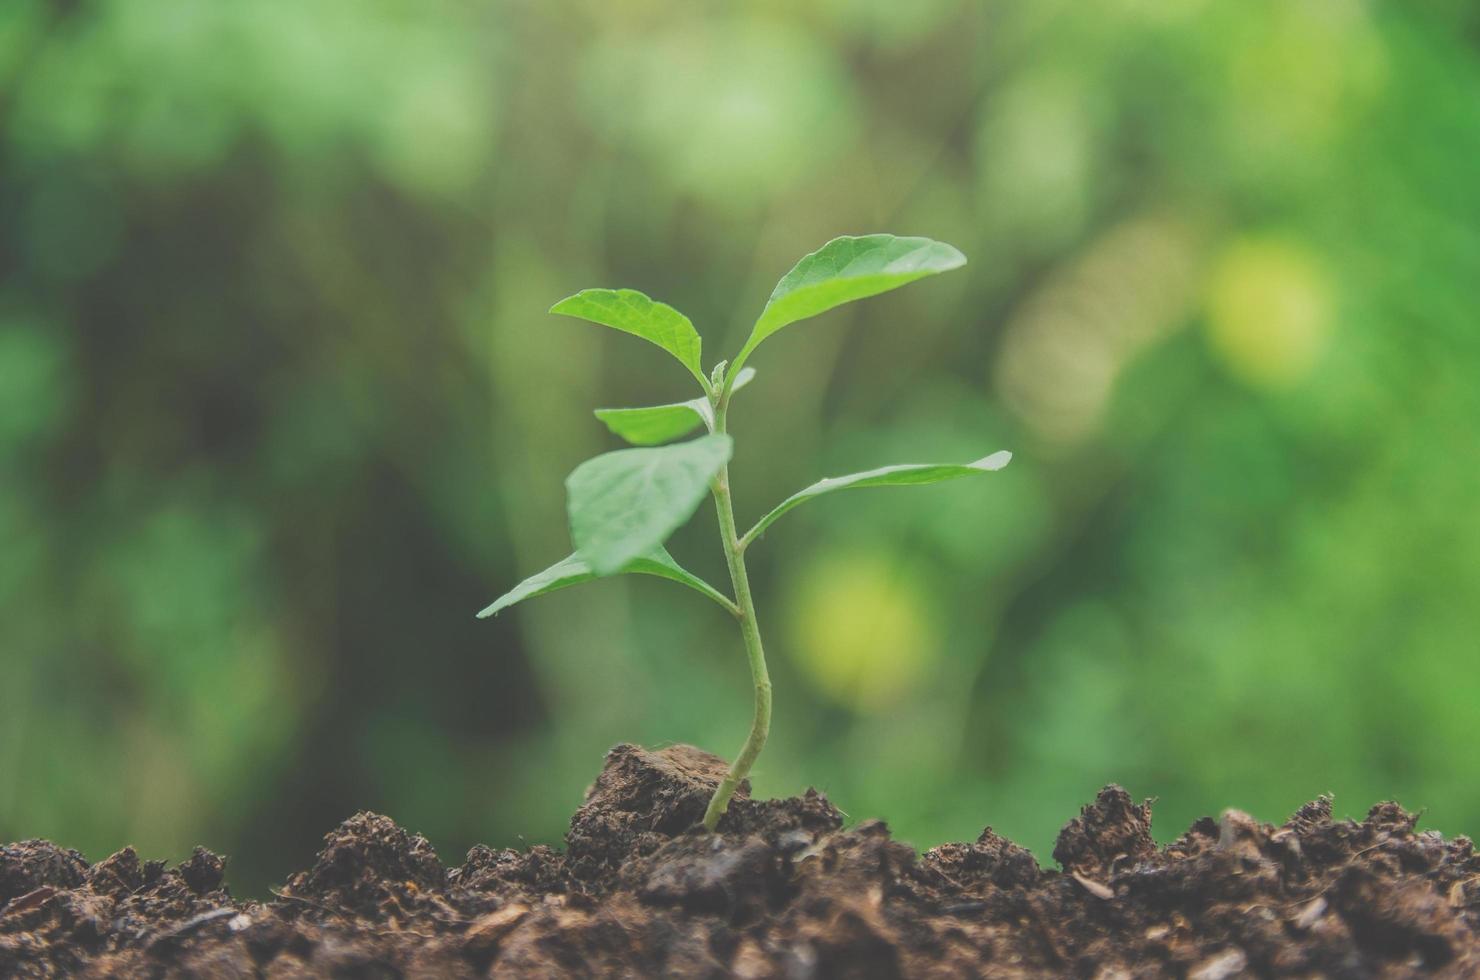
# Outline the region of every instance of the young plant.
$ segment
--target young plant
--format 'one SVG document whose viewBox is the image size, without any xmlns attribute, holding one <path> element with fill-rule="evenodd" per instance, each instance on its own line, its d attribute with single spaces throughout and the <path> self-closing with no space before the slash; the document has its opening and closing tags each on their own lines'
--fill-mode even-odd
<svg viewBox="0 0 1480 980">
<path fill-rule="evenodd" d="M 720 361 L 707 376 L 701 364 L 701 339 L 687 316 L 632 289 L 587 289 L 555 304 L 550 312 L 581 318 L 644 338 L 669 352 L 690 372 L 703 393 L 693 400 L 651 407 L 596 410 L 596 417 L 618 436 L 639 448 L 609 452 L 580 464 L 565 481 L 574 554 L 517 585 L 477 615 L 488 617 L 520 601 L 590 580 L 623 573 L 653 574 L 683 584 L 711 599 L 738 620 L 754 684 L 754 720 L 747 740 L 709 803 L 702 823 L 712 831 L 764 746 L 769 732 L 773 695 L 745 560 L 747 549 L 782 515 L 810 499 L 847 488 L 935 483 L 1002 469 L 1012 456 L 1003 450 L 971 463 L 896 465 L 819 481 L 783 500 L 743 534 L 737 532 L 728 469 L 733 447 L 728 425 L 732 396 L 756 375 L 745 363 L 758 345 L 782 328 L 851 301 L 875 295 L 966 264 L 964 256 L 953 247 L 924 238 L 875 235 L 836 238 L 803 259 L 780 280 L 743 346 L 731 362 Z M 712 495 L 733 592 L 731 598 L 681 567 L 663 547 L 668 537 L 691 517 L 706 494 Z M 707 433 L 688 442 L 671 443 L 702 426 Z"/>
</svg>

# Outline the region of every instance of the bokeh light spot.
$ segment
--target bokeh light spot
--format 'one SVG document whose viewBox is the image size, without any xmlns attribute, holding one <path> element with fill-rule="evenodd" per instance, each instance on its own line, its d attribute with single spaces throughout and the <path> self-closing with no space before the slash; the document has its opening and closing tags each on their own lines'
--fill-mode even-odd
<svg viewBox="0 0 1480 980">
<path fill-rule="evenodd" d="M 912 576 L 881 554 L 836 554 L 814 560 L 802 573 L 802 586 L 792 595 L 787 646 L 813 684 L 827 696 L 860 712 L 878 711 L 907 696 L 938 660 L 939 640 L 925 596 Z"/>
<path fill-rule="evenodd" d="M 1313 369 L 1327 345 L 1333 326 L 1333 295 L 1318 260 L 1302 245 L 1277 238 L 1254 237 L 1236 241 L 1218 258 L 1209 283 L 1207 301 L 1207 327 L 1212 348 L 1231 373 L 1253 386 L 1272 388 L 1289 387 L 1301 381 Z"/>
<path fill-rule="evenodd" d="M 847 77 L 835 54 L 809 36 L 778 24 L 740 21 L 674 30 L 641 41 L 625 36 L 594 54 L 586 81 L 593 125 L 613 143 L 633 147 L 684 188 L 722 203 L 737 204 L 776 193 L 778 186 L 803 177 L 838 154 L 856 130 L 858 112 Z"/>
</svg>

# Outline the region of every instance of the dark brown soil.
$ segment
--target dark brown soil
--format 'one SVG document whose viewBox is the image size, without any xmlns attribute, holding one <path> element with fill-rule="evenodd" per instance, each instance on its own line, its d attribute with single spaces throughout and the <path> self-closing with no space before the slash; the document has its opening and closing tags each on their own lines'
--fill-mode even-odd
<svg viewBox="0 0 1480 980">
<path fill-rule="evenodd" d="M 1309 803 L 1279 827 L 1234 811 L 1199 821 L 1165 849 L 1150 839 L 1151 808 L 1111 785 L 1063 829 L 1052 855 L 1063 870 L 1041 870 L 1031 854 L 987 829 L 975 843 L 946 844 L 919 856 L 873 820 L 843 831 L 841 814 L 820 794 L 763 802 L 738 797 L 716 836 L 693 830 L 724 763 L 686 745 L 651 753 L 625 744 L 614 749 L 571 825 L 564 854 L 541 846 L 521 852 L 475 847 L 460 867 L 442 867 L 426 840 L 373 813 L 358 813 L 328 835 L 313 868 L 293 875 L 271 903 L 235 902 L 223 886 L 223 861 L 202 849 L 174 870 L 125 850 L 95 865 L 46 841 L 29 841 L 0 848 L 0 976 L 281 977 L 1039 977 L 1129 978 L 1134 977 L 1480 977 L 1480 861 L 1468 839 L 1415 831 L 1416 818 L 1391 803 L 1378 804 L 1363 821 L 1333 820 L 1329 798 Z"/>
</svg>

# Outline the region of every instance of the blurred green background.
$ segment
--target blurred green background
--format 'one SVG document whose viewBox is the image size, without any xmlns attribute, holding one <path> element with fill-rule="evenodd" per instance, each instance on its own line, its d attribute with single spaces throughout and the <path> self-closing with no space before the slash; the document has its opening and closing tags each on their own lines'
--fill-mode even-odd
<svg viewBox="0 0 1480 980">
<path fill-rule="evenodd" d="M 809 3 L 205 3 L 6 0 L 0 27 L 0 840 L 46 835 L 98 858 L 126 843 L 179 859 L 197 841 L 231 854 L 237 890 L 257 893 L 310 860 L 322 834 L 360 807 L 387 812 L 457 860 L 468 845 L 555 842 L 611 743 L 689 741 L 727 755 L 740 747 L 751 710 L 744 656 L 732 622 L 703 600 L 660 580 L 618 579 L 544 598 L 484 623 L 473 612 L 568 550 L 561 480 L 583 458 L 617 446 L 590 409 L 689 398 L 691 381 L 661 353 L 629 337 L 543 312 L 586 285 L 635 286 L 691 315 L 715 357 L 735 350 L 774 283 L 798 257 L 837 234 L 888 231 L 941 238 L 969 255 L 968 268 L 785 332 L 752 359 L 759 378 L 737 401 L 734 487 L 742 525 L 813 479 L 885 464 L 1017 453 L 1002 475 L 930 488 L 847 493 L 797 512 L 751 553 L 778 698 L 773 738 L 754 779 L 761 796 L 819 786 L 854 818 L 880 816 L 921 847 L 994 827 L 1047 855 L 1058 828 L 1107 780 L 1157 798 L 1160 835 L 1233 805 L 1274 820 L 1324 790 L 1349 814 L 1394 796 L 1446 833 L 1480 832 L 1480 786 L 1469 767 L 1480 738 L 1480 323 L 1480 8 L 1466 0 L 1382 4 L 1357 0 L 821 0 Z M 714 582 L 725 578 L 708 507 L 671 544 L 679 559 Z"/>
</svg>

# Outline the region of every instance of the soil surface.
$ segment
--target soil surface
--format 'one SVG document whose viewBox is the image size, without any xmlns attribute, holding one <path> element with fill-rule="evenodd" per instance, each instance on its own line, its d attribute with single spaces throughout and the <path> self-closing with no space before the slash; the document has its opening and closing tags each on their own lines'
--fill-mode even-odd
<svg viewBox="0 0 1480 980">
<path fill-rule="evenodd" d="M 1165 849 L 1151 841 L 1151 808 L 1112 784 L 1063 828 L 1052 856 L 1062 870 L 1042 870 L 1032 855 L 987 828 L 975 842 L 942 845 L 919 856 L 874 820 L 843 830 L 841 814 L 819 793 L 769 802 L 737 797 L 716 835 L 694 830 L 725 763 L 687 745 L 654 752 L 618 745 L 572 821 L 564 853 L 540 846 L 520 851 L 474 847 L 460 867 L 444 868 L 425 839 L 374 813 L 356 814 L 328 835 L 312 869 L 293 875 L 270 903 L 236 902 L 223 885 L 224 860 L 202 849 L 176 868 L 142 860 L 128 848 L 98 863 L 42 840 L 0 847 L 0 976 L 253 977 L 942 977 L 1227 978 L 1247 976 L 1363 978 L 1480 976 L 1480 861 L 1469 840 L 1415 830 L 1416 818 L 1393 803 L 1378 804 L 1363 821 L 1333 820 L 1330 799 L 1318 799 L 1277 827 L 1235 811 L 1199 821 Z"/>
</svg>

